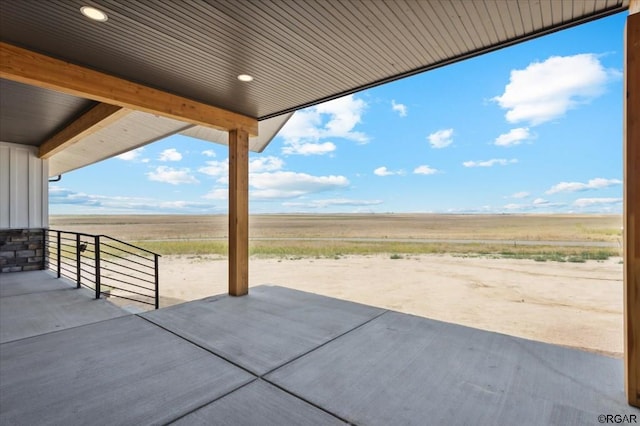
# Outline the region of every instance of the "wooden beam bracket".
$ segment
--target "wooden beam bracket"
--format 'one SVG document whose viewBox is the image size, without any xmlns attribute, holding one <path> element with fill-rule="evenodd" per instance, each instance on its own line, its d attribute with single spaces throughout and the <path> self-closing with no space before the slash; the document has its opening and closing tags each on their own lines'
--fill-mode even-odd
<svg viewBox="0 0 640 426">
<path fill-rule="evenodd" d="M 39 157 L 43 159 L 49 158 L 55 154 L 74 144 L 80 140 L 118 120 L 130 112 L 128 109 L 118 106 L 103 103 L 99 103 L 67 126 L 52 137 L 41 144 L 39 150 Z"/>
</svg>

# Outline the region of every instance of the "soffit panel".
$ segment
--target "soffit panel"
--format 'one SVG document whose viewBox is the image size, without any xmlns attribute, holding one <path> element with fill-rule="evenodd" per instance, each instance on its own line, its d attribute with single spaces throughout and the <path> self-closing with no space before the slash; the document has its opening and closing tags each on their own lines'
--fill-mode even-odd
<svg viewBox="0 0 640 426">
<path fill-rule="evenodd" d="M 133 111 L 114 123 L 82 139 L 59 153 L 53 155 L 49 160 L 49 175 L 54 176 L 71 171 L 123 153 L 174 134 L 192 126 L 183 122 L 141 112 Z"/>
<path fill-rule="evenodd" d="M 293 113 L 288 113 L 258 122 L 259 126 L 258 137 L 249 137 L 249 150 L 255 152 L 262 152 L 273 138 L 286 123 Z M 182 130 L 180 134 L 198 139 L 214 142 L 219 144 L 228 145 L 228 132 L 220 131 L 211 128 L 200 126 L 194 126 L 188 129 Z"/>
<path fill-rule="evenodd" d="M 437 0 L 425 1 L 407 0 L 385 1 L 357 0 L 244 0 L 144 0 L 94 0 L 90 2 L 108 13 L 109 21 L 97 24 L 83 17 L 78 9 L 87 2 L 75 0 L 22 0 L 0 2 L 0 35 L 2 40 L 113 75 L 246 115 L 262 119 L 477 54 L 508 44 L 625 9 L 629 0 Z M 256 79 L 248 84 L 237 81 L 236 76 L 242 73 L 252 74 Z"/>
<path fill-rule="evenodd" d="M 54 134 L 62 127 L 92 107 L 96 102 L 63 94 L 53 91 L 6 80 L 0 78 L 0 141 L 37 146 Z"/>
</svg>

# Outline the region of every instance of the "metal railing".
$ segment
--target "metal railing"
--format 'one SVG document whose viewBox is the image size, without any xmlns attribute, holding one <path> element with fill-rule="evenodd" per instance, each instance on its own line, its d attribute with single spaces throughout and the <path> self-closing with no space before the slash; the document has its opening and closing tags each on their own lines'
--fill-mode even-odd
<svg viewBox="0 0 640 426">
<path fill-rule="evenodd" d="M 150 251 L 105 235 L 97 235 L 49 229 L 45 233 L 46 248 L 45 267 L 56 272 L 59 277 L 64 277 L 76 282 L 77 288 L 85 287 L 94 291 L 96 300 L 102 296 L 124 299 L 144 305 L 150 305 L 157 309 L 159 308 L 159 254 Z"/>
</svg>

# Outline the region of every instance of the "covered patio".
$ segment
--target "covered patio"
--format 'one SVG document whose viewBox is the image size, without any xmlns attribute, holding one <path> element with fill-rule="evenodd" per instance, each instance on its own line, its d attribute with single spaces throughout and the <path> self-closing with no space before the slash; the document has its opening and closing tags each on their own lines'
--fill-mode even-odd
<svg viewBox="0 0 640 426">
<path fill-rule="evenodd" d="M 640 400 L 640 244 L 638 218 L 640 211 L 640 0 L 394 1 L 173 1 L 65 0 L 49 1 L 0 1 L 0 253 L 0 303 L 0 424 L 334 424 L 599 424 L 599 415 L 636 415 Z M 627 10 L 625 78 L 624 205 L 625 361 L 267 285 L 249 289 L 248 225 L 249 221 L 248 151 L 261 152 L 295 110 Z M 74 290 L 44 272 L 43 230 L 48 228 L 48 179 L 177 133 L 229 145 L 229 293 L 144 314 L 133 314 Z"/>
<path fill-rule="evenodd" d="M 2 274 L 0 278 L 0 424 L 111 424 L 329 425 L 334 424 L 380 425 L 467 424 L 579 425 L 600 424 L 599 415 L 617 415 L 638 420 L 640 411 L 627 405 L 624 393 L 623 360 L 489 332 L 270 285 L 256 286 L 246 298 L 221 295 L 141 314 L 131 314 L 103 300 L 94 300 L 91 294 L 44 271 Z M 10 307 L 20 307 L 19 317 Z M 38 300 L 48 307 L 44 313 Z"/>
</svg>

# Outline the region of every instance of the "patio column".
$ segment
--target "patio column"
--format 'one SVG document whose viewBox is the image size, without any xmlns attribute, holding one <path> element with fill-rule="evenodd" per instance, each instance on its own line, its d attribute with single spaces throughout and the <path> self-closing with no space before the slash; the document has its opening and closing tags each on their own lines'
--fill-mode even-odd
<svg viewBox="0 0 640 426">
<path fill-rule="evenodd" d="M 248 218 L 249 214 L 248 203 L 248 133 L 241 129 L 236 129 L 229 132 L 229 262 L 229 294 L 233 296 L 242 296 L 248 294 Z"/>
<path fill-rule="evenodd" d="M 625 387 L 628 403 L 640 408 L 640 227 L 639 223 L 640 217 L 640 0 L 631 0 L 625 31 L 625 72 L 624 109 L 624 213 L 624 306 L 625 350 Z"/>
</svg>

